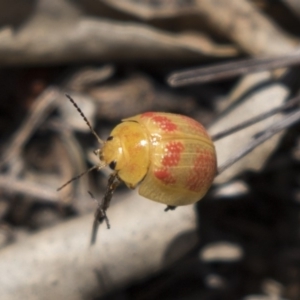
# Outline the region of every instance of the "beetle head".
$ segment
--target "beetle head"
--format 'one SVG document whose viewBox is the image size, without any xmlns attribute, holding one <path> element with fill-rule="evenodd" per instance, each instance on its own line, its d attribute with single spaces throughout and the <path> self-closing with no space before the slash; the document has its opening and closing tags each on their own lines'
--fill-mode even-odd
<svg viewBox="0 0 300 300">
<path fill-rule="evenodd" d="M 96 150 L 99 157 L 101 163 L 110 167 L 111 169 L 116 171 L 120 169 L 123 155 L 123 149 L 119 137 L 115 136 L 109 136 L 107 140 L 101 149 Z"/>
</svg>

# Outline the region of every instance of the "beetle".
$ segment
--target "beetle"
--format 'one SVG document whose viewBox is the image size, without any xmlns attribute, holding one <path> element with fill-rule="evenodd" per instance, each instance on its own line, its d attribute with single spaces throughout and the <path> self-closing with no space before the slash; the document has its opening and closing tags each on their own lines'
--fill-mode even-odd
<svg viewBox="0 0 300 300">
<path fill-rule="evenodd" d="M 147 112 L 125 119 L 113 129 L 106 141 L 101 140 L 71 96 L 66 95 L 81 115 L 101 145 L 95 152 L 101 162 L 95 166 L 64 184 L 59 190 L 75 179 L 90 171 L 108 166 L 114 171 L 108 178 L 108 185 L 102 203 L 98 205 L 95 215 L 94 227 L 92 237 L 92 243 L 94 243 L 98 224 L 105 220 L 109 229 L 109 224 L 106 213 L 115 189 L 123 181 L 129 188 L 134 189 L 139 185 L 139 194 L 148 199 L 168 205 L 166 210 L 174 209 L 178 206 L 192 204 L 202 199 L 210 187 L 216 174 L 217 168 L 217 162 L 214 144 L 203 126 L 195 120 L 183 115 L 158 112 Z"/>
</svg>

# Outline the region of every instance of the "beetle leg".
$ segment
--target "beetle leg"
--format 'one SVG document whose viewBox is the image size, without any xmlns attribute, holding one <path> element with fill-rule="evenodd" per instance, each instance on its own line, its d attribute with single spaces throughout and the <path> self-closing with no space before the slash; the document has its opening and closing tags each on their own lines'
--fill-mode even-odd
<svg viewBox="0 0 300 300">
<path fill-rule="evenodd" d="M 91 245 L 95 244 L 98 229 L 99 225 L 100 224 L 104 221 L 105 221 L 108 229 L 110 228 L 109 220 L 106 214 L 106 210 L 107 210 L 110 204 L 113 194 L 120 182 L 116 173 L 112 173 L 109 178 L 107 187 L 103 200 L 101 204 L 99 203 L 96 212 L 95 210 L 95 215 L 93 225 L 91 241 Z"/>
<path fill-rule="evenodd" d="M 168 205 L 165 209 L 164 211 L 166 212 L 170 210 L 175 210 L 176 208 L 176 206 L 172 206 Z"/>
</svg>

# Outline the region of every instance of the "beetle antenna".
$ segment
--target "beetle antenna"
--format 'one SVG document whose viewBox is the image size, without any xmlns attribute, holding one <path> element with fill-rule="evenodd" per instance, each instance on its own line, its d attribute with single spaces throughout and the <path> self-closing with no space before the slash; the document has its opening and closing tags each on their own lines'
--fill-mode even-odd
<svg viewBox="0 0 300 300">
<path fill-rule="evenodd" d="M 100 138 L 92 127 L 90 123 L 87 119 L 82 111 L 78 106 L 74 100 L 70 95 L 66 94 L 65 94 L 66 96 L 74 106 L 82 117 L 90 129 L 92 133 L 96 138 L 101 145 L 105 144 L 104 143 L 104 141 Z"/>
<path fill-rule="evenodd" d="M 93 166 L 93 167 L 74 177 L 65 183 L 60 187 L 56 190 L 59 191 L 72 182 L 78 179 L 84 175 L 94 170 L 94 169 L 101 168 L 98 166 Z"/>
</svg>

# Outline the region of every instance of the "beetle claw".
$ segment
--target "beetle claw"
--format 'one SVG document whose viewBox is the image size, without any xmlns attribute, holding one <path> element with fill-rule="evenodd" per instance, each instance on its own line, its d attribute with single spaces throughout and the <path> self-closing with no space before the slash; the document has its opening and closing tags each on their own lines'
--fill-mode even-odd
<svg viewBox="0 0 300 300">
<path fill-rule="evenodd" d="M 106 214 L 106 211 L 100 208 L 99 207 L 99 211 L 97 210 L 96 212 L 95 219 L 97 219 L 97 221 L 101 224 L 104 220 L 107 226 L 107 229 L 110 229 L 110 225 L 109 220 Z"/>
<path fill-rule="evenodd" d="M 165 209 L 164 211 L 166 212 L 170 210 L 175 210 L 176 208 L 176 206 L 172 206 L 168 205 Z"/>
<path fill-rule="evenodd" d="M 106 222 L 107 228 L 108 229 L 110 229 L 110 225 L 109 220 L 106 214 L 106 213 L 107 212 L 99 207 L 98 208 L 95 213 L 95 217 L 94 219 L 92 232 L 91 241 L 91 245 L 95 244 L 98 230 L 100 224 L 104 221 Z"/>
<path fill-rule="evenodd" d="M 114 174 L 111 174 L 108 181 L 108 185 L 102 203 L 98 202 L 90 191 L 88 191 L 91 197 L 97 201 L 98 206 L 95 212 L 93 226 L 91 240 L 91 246 L 95 243 L 99 225 L 105 221 L 108 230 L 109 228 L 110 230 L 110 225 L 109 220 L 106 214 L 106 210 L 108 209 L 111 199 L 115 190 L 119 184 L 120 182 L 118 178 L 116 173 L 112 173 Z"/>
</svg>

